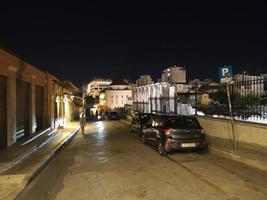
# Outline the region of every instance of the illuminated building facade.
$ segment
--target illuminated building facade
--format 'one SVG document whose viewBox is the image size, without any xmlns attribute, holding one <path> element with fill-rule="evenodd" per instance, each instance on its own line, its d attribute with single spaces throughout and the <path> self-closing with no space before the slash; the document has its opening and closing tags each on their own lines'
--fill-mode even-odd
<svg viewBox="0 0 267 200">
<path fill-rule="evenodd" d="M 110 79 L 95 79 L 93 80 L 88 84 L 86 93 L 87 93 L 88 97 L 89 96 L 95 97 L 93 98 L 99 97 L 100 93 L 108 88 L 109 86 L 112 82 Z"/>
</svg>

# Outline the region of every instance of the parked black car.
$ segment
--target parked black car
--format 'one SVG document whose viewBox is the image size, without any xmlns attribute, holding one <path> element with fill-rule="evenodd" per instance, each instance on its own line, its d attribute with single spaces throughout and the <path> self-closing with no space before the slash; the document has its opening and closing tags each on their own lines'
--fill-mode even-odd
<svg viewBox="0 0 267 200">
<path fill-rule="evenodd" d="M 205 138 L 204 129 L 200 125 L 196 117 L 188 116 L 171 116 L 153 115 L 149 121 L 146 124 L 142 131 L 142 141 L 145 145 L 147 143 L 157 148 L 160 154 L 161 155 L 165 155 L 169 152 L 177 150 L 191 149 L 196 150 L 202 152 L 207 152 L 208 148 L 208 144 Z"/>
<path fill-rule="evenodd" d="M 142 134 L 143 127 L 144 127 L 146 123 L 150 120 L 151 116 L 151 114 L 143 113 L 139 113 L 135 115 L 134 114 L 134 118 L 133 116 L 129 129 L 130 127 L 130 131 L 138 134 L 138 136 L 141 136 Z"/>
<path fill-rule="evenodd" d="M 121 117 L 120 116 L 118 112 L 116 111 L 110 111 L 108 115 L 108 119 L 111 120 L 120 120 Z"/>
</svg>

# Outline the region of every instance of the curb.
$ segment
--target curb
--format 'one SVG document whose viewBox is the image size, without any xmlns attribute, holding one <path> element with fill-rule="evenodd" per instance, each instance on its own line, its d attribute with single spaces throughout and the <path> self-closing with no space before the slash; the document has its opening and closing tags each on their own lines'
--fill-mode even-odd
<svg viewBox="0 0 267 200">
<path fill-rule="evenodd" d="M 0 174 L 1 174 L 13 167 L 17 164 L 24 160 L 25 159 L 30 155 L 35 152 L 38 148 L 37 149 L 37 145 L 34 145 L 34 146 L 23 153 L 14 160 L 12 162 L 2 169 L 1 168 Z"/>
<path fill-rule="evenodd" d="M 58 134 L 54 134 L 56 135 L 53 135 L 49 138 L 39 145 L 37 145 L 37 144 L 32 147 L 26 151 L 24 152 L 15 159 L 9 164 L 7 166 L 0 170 L 0 174 L 1 174 L 13 167 L 21 162 L 33 153 L 35 152 L 50 142 L 58 136 Z M 57 130 L 54 131 L 57 132 Z"/>
<path fill-rule="evenodd" d="M 222 157 L 236 161 L 246 165 L 250 167 L 256 168 L 260 170 L 267 171 L 267 165 L 263 163 L 256 160 L 251 159 L 243 157 L 235 153 L 229 152 L 219 149 L 215 147 L 210 147 L 209 149 L 211 154 L 217 155 Z"/>
<path fill-rule="evenodd" d="M 75 130 L 71 132 L 71 134 L 62 141 L 47 157 L 37 168 L 29 177 L 25 185 L 21 190 L 16 196 L 14 199 L 16 199 L 24 190 L 34 179 L 48 164 L 55 156 L 58 153 L 74 138 L 78 132 L 79 132 L 80 128 L 76 128 Z"/>
<path fill-rule="evenodd" d="M 27 185 L 41 172 L 54 157 L 57 153 L 61 151 L 64 146 L 66 146 L 76 135 L 80 129 L 81 128 L 76 128 L 73 132 L 60 143 L 44 161 L 35 171 L 30 177 L 29 181 L 28 181 Z"/>
</svg>

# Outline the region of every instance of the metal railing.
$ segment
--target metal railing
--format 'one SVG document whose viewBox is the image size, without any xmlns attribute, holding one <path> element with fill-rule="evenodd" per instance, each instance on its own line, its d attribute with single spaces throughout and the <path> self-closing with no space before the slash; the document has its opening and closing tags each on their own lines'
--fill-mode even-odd
<svg viewBox="0 0 267 200">
<path fill-rule="evenodd" d="M 253 77 L 251 78 L 243 78 L 239 79 L 227 84 L 219 84 L 211 89 L 209 89 L 209 93 L 204 91 L 200 92 L 196 91 L 198 98 L 195 99 L 195 104 L 194 106 L 198 112 L 199 111 L 203 112 L 203 114 L 212 116 L 217 117 L 222 117 L 227 118 L 232 117 L 237 120 L 244 120 L 258 122 L 263 122 L 267 120 L 267 77 L 259 77 L 255 78 Z"/>
<path fill-rule="evenodd" d="M 148 101 L 144 102 L 133 102 L 133 109 L 140 112 L 144 112 L 166 114 L 192 114 L 209 116 L 229 119 L 230 118 L 234 118 L 235 120 L 250 121 L 262 123 L 267 123 L 267 77 L 254 77 L 246 78 L 242 77 L 227 84 L 197 85 L 191 87 L 189 93 L 176 93 L 174 97 L 168 97 L 148 98 Z"/>
</svg>

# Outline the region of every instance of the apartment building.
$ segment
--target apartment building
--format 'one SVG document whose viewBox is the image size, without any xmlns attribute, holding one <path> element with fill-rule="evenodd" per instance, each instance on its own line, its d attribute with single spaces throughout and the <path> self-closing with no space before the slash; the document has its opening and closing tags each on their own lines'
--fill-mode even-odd
<svg viewBox="0 0 267 200">
<path fill-rule="evenodd" d="M 170 67 L 169 67 L 163 71 L 162 75 L 161 76 L 161 82 L 166 82 L 174 84 L 175 83 L 186 83 L 186 71 L 184 67 L 181 67 L 174 65 Z"/>
<path fill-rule="evenodd" d="M 151 77 L 150 75 L 141 75 L 137 81 L 136 79 L 136 86 L 143 86 L 151 84 L 155 83 L 154 82 Z"/>
<path fill-rule="evenodd" d="M 93 80 L 88 84 L 86 93 L 87 93 L 88 96 L 93 96 L 94 98 L 99 97 L 100 93 L 108 88 L 109 86 L 112 82 L 110 79 L 95 79 Z"/>
</svg>

